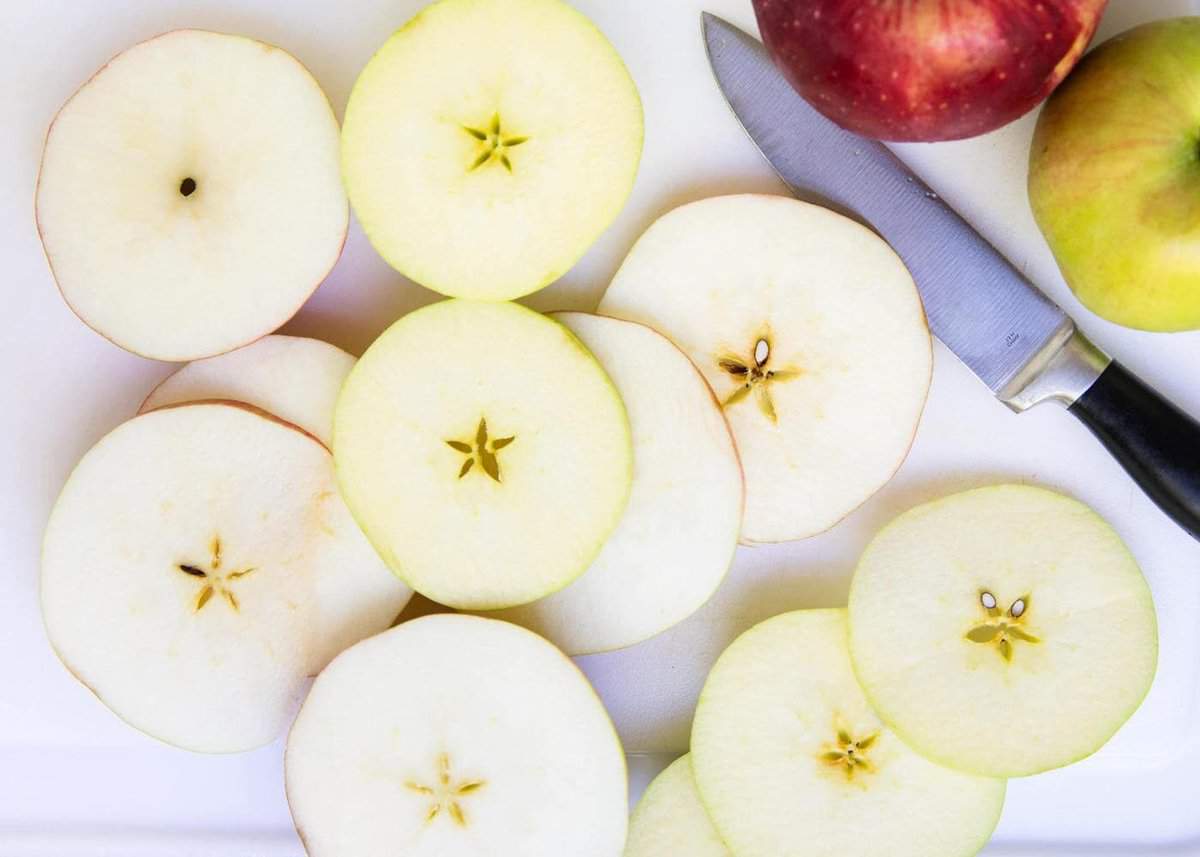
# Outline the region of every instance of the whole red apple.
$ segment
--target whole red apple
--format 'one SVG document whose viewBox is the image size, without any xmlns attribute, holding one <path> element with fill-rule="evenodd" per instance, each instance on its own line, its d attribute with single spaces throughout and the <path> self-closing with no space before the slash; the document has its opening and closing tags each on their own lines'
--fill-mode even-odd
<svg viewBox="0 0 1200 857">
<path fill-rule="evenodd" d="M 765 44 L 794 87 L 816 108 L 843 127 L 866 136 L 897 141 L 933 141 L 965 138 L 991 131 L 1019 117 L 1040 103 L 1071 70 L 1090 40 L 1108 0 L 752 0 Z"/>
</svg>

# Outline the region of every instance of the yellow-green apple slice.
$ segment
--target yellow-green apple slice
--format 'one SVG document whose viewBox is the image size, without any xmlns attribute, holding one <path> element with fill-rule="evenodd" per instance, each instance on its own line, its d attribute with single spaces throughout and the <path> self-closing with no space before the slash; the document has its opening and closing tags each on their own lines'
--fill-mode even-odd
<svg viewBox="0 0 1200 857">
<path fill-rule="evenodd" d="M 856 682 L 847 650 L 845 609 L 797 611 L 776 616 L 746 631 L 720 656 L 704 686 L 693 726 L 691 758 L 699 794 L 721 837 L 738 857 L 968 857 L 982 849 L 1000 817 L 1006 781 L 957 772 L 928 760 L 907 746 L 877 718 Z"/>
<path fill-rule="evenodd" d="M 139 414 L 172 404 L 218 399 L 244 402 L 258 407 L 307 431 L 328 447 L 332 446 L 332 428 L 334 408 L 342 385 L 355 363 L 355 358 L 338 347 L 316 339 L 282 335 L 270 335 L 234 351 L 187 364 L 168 377 L 153 390 L 140 406 Z"/>
<path fill-rule="evenodd" d="M 728 857 L 733 857 L 718 834 L 701 802 L 695 786 L 690 757 L 685 755 L 666 768 L 648 787 L 638 804 L 631 819 L 624 857 Z"/>
<path fill-rule="evenodd" d="M 239 404 L 208 403 L 176 406 L 138 416 L 111 432 L 86 454 L 69 477 L 51 513 L 44 539 L 41 578 L 42 609 L 50 641 L 67 668 L 123 720 L 160 740 L 200 752 L 236 752 L 267 743 L 283 732 L 306 678 L 356 638 L 361 603 L 324 578 L 343 580 L 346 568 L 378 562 L 337 494 L 331 456 L 318 442 L 295 427 Z"/>
<path fill-rule="evenodd" d="M 564 655 L 537 635 L 508 623 L 473 616 L 441 615 L 415 619 L 354 646 L 335 659 L 317 679 L 289 734 L 286 757 L 286 789 L 294 821 L 310 857 L 353 855 L 357 857 L 474 857 L 492 855 L 531 857 L 617 857 L 626 837 L 627 790 L 624 755 L 610 719 L 586 679 Z"/>
<path fill-rule="evenodd" d="M 36 195 L 36 217 L 46 255 L 65 301 L 84 322 L 119 346 L 150 358 L 184 361 L 229 351 L 269 333 L 291 317 L 318 286 L 339 257 L 348 225 L 348 207 L 338 171 L 338 126 L 328 100 L 308 71 L 286 51 L 248 38 L 194 30 L 178 30 L 134 46 L 111 60 L 74 94 L 55 118 L 46 141 Z"/>
<path fill-rule="evenodd" d="M 441 604 L 464 609 L 490 610 L 524 604 L 563 588 L 587 569 L 620 519 L 631 489 L 632 455 L 629 425 L 620 395 L 595 358 L 566 327 L 520 305 L 453 300 L 422 308 L 395 322 L 361 357 L 345 383 L 335 414 L 334 449 L 340 485 L 350 509 L 389 566 L 414 589 Z"/>
<path fill-rule="evenodd" d="M 807 537 L 831 527 L 880 488 L 901 465 L 913 440 L 930 383 L 932 343 L 912 278 L 896 254 L 871 231 L 829 210 L 779 196 L 743 195 L 711 198 L 680 207 L 660 218 L 637 242 L 601 301 L 600 313 L 646 323 L 668 336 L 698 365 L 721 400 L 737 444 L 746 478 L 746 507 L 741 537 L 748 542 L 772 542 Z"/>
<path fill-rule="evenodd" d="M 1135 711 L 1151 685 L 1157 661 L 1157 624 L 1150 591 L 1134 559 L 1113 529 L 1084 504 L 1045 489 L 1005 484 L 958 494 L 909 510 L 882 531 L 863 554 L 854 577 L 850 597 L 850 647 L 858 677 L 879 714 L 908 743 L 928 757 L 955 768 L 995 776 L 1023 776 L 1070 764 L 1098 750 Z"/>
<path fill-rule="evenodd" d="M 569 654 L 587 654 L 636 644 L 687 618 L 706 601 L 724 577 L 736 548 L 742 513 L 743 485 L 739 461 L 728 427 L 708 385 L 689 359 L 661 335 L 641 324 L 580 313 L 558 313 L 553 317 L 569 328 L 595 356 L 613 380 L 627 408 L 633 440 L 634 474 L 629 502 L 621 521 L 587 571 L 565 589 L 531 604 L 508 610 L 498 616 L 541 633 Z"/>
<path fill-rule="evenodd" d="M 343 131 L 343 171 L 353 207 L 373 245 L 391 265 L 425 287 L 456 298 L 511 299 L 545 287 L 568 270 L 616 216 L 632 188 L 641 153 L 643 130 L 641 103 L 635 86 L 615 49 L 592 23 L 561 0 L 442 0 L 426 8 L 388 40 L 360 74 L 348 102 Z"/>
</svg>

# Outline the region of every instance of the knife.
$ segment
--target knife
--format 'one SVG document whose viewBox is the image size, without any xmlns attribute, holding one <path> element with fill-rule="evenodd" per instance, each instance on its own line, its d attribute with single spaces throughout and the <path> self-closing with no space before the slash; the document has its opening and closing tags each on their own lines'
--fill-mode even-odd
<svg viewBox="0 0 1200 857">
<path fill-rule="evenodd" d="M 1192 536 L 1200 540 L 1200 424 L 1088 341 L 1064 311 L 1033 285 L 884 145 L 844 130 L 815 110 L 788 84 L 758 40 L 715 15 L 703 13 L 703 31 L 709 59 L 719 87 L 739 121 L 775 171 L 800 196 L 812 191 L 866 220 L 893 248 L 911 271 L 923 301 L 932 332 L 1005 404 L 1019 413 L 1050 399 L 1063 405 L 1094 433 L 1152 500 Z"/>
</svg>

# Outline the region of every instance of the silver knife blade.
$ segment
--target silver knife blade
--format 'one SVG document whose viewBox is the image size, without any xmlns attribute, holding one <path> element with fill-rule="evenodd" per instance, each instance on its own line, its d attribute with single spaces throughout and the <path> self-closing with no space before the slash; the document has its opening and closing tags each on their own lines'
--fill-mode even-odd
<svg viewBox="0 0 1200 857">
<path fill-rule="evenodd" d="M 786 81 L 758 40 L 715 15 L 703 13 L 704 38 L 717 83 L 739 121 L 775 171 L 795 192 L 813 191 L 861 216 L 895 249 L 911 271 L 922 298 L 932 332 L 962 360 L 999 398 L 1016 394 L 1073 337 L 1074 323 L 1061 309 L 1035 287 L 884 145 L 844 130 L 809 105 Z"/>
</svg>

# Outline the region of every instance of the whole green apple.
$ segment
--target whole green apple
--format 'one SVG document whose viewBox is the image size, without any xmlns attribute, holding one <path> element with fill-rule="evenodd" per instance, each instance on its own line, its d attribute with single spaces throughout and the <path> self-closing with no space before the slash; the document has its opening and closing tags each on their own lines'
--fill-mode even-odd
<svg viewBox="0 0 1200 857">
<path fill-rule="evenodd" d="M 1047 102 L 1036 128 L 1031 151 L 1028 189 L 1034 215 L 1070 287 L 1089 309 L 1117 324 L 1153 331 L 1175 331 L 1200 328 L 1200 17 L 1187 17 L 1145 24 L 1118 36 L 1090 53 Z"/>
</svg>

